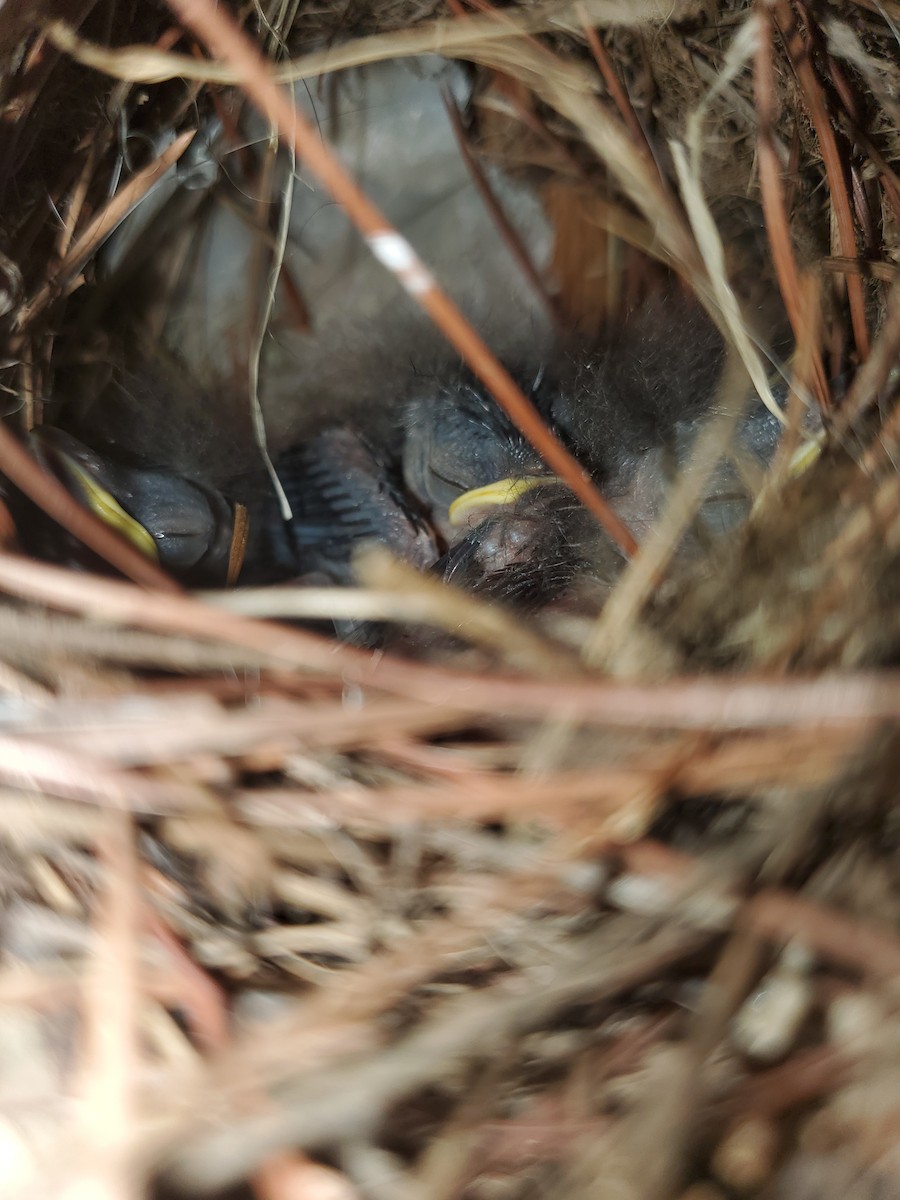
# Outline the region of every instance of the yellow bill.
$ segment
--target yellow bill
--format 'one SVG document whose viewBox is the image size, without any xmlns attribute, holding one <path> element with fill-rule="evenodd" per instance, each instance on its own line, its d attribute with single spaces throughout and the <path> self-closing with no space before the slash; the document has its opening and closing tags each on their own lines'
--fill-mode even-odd
<svg viewBox="0 0 900 1200">
<path fill-rule="evenodd" d="M 158 553 L 155 540 L 145 528 L 125 511 L 114 497 L 94 479 L 90 473 L 67 455 L 59 455 L 64 461 L 65 469 L 71 474 L 79 486 L 86 506 L 108 526 L 112 528 L 126 538 L 149 559 L 158 561 Z"/>
<path fill-rule="evenodd" d="M 468 523 L 473 514 L 484 508 L 510 505 L 530 490 L 549 483 L 557 482 L 554 476 L 526 476 L 518 478 L 506 478 L 484 486 L 467 491 L 455 499 L 451 504 L 448 511 L 450 523 L 455 527 L 462 527 Z"/>
</svg>

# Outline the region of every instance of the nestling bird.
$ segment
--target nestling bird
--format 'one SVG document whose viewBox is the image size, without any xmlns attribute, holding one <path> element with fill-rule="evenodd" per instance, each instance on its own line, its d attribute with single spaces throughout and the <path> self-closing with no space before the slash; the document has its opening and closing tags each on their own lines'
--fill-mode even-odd
<svg viewBox="0 0 900 1200">
<path fill-rule="evenodd" d="M 66 433 L 47 429 L 33 436 L 34 449 L 82 501 L 188 585 L 220 586 L 234 561 L 235 514 L 245 508 L 250 518 L 240 582 L 351 581 L 354 549 L 375 539 L 412 565 L 517 604 L 538 607 L 565 595 L 579 578 L 611 584 L 623 564 L 619 552 L 392 280 L 368 254 L 344 216 L 303 172 L 283 171 L 290 204 L 282 276 L 301 287 L 315 325 L 311 331 L 292 322 L 288 287 L 280 289 L 260 346 L 259 399 L 277 475 L 293 514 L 286 521 L 253 440 L 247 397 L 228 364 L 252 358 L 259 298 L 241 285 L 259 275 L 260 229 L 251 177 L 211 132 L 180 174 L 174 170 L 125 225 L 106 255 L 107 279 L 86 311 L 125 309 L 138 281 L 151 296 L 137 350 L 94 405 L 62 408 Z M 497 233 L 463 162 L 441 95 L 447 86 L 463 100 L 468 86 L 461 68 L 430 58 L 339 75 L 332 109 L 313 114 L 367 189 L 422 252 L 451 293 L 495 348 L 550 428 L 567 444 L 638 537 L 650 526 L 714 399 L 724 359 L 721 337 L 696 304 L 678 290 L 656 297 L 595 338 L 573 344 L 552 336 L 545 311 Z M 539 268 L 549 255 L 550 230 L 533 194 L 495 172 L 494 185 Z M 80 558 L 30 504 L 9 492 L 21 538 L 36 554 Z M 719 469 L 700 518 L 722 529 L 748 508 L 734 471 Z M 765 463 L 777 439 L 777 422 L 757 405 L 741 427 L 744 450 Z M 160 301 L 154 288 L 179 260 L 188 264 Z M 166 253 L 152 253 L 156 227 L 163 228 Z M 299 89 L 298 102 L 316 110 L 314 94 Z M 465 231 L 464 242 L 448 237 L 448 229 Z M 162 338 L 146 332 L 156 319 Z"/>
<path fill-rule="evenodd" d="M 361 543 L 376 541 L 419 569 L 434 569 L 450 581 L 529 607 L 539 607 L 564 595 L 578 577 L 611 584 L 623 564 L 620 553 L 472 375 L 451 361 L 440 371 L 410 372 L 406 394 L 396 397 L 387 433 L 383 411 L 368 425 L 361 417 L 324 429 L 281 453 L 275 466 L 293 513 L 286 521 L 261 468 L 220 488 L 144 465 L 128 465 L 89 449 L 70 435 L 48 430 L 38 437 L 42 456 L 86 503 L 186 582 L 221 586 L 228 562 L 235 499 L 249 508 L 249 533 L 241 583 L 273 583 L 299 580 L 350 584 L 354 551 Z M 695 305 L 678 294 L 651 301 L 603 345 L 564 347 L 529 381 L 518 374 L 542 418 L 574 452 L 609 499 L 638 534 L 645 532 L 657 515 L 673 473 L 683 464 L 699 425 L 708 417 L 723 363 L 722 339 Z M 727 465 L 715 477 L 700 518 L 719 532 L 736 523 L 750 502 Z M 778 422 L 757 403 L 742 423 L 743 450 L 765 465 L 778 441 Z"/>
</svg>

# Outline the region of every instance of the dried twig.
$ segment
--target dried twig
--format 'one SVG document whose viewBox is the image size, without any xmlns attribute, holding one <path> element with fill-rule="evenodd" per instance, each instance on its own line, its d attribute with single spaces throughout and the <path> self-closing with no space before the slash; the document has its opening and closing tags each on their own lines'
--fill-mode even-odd
<svg viewBox="0 0 900 1200">
<path fill-rule="evenodd" d="M 828 115 L 824 91 L 815 71 L 808 44 L 809 30 L 804 41 L 786 0 L 776 0 L 774 13 L 792 65 L 799 81 L 810 118 L 815 128 L 824 162 L 826 175 L 835 215 L 841 254 L 853 257 L 857 250 L 857 242 L 846 184 L 845 171 L 835 133 Z M 847 280 L 847 291 L 857 352 L 863 361 L 869 354 L 869 335 L 866 321 L 864 296 L 861 278 L 851 275 Z M 806 13 L 805 20 L 808 27 L 812 18 Z"/>
<path fill-rule="evenodd" d="M 135 174 L 91 221 L 70 247 L 59 267 L 17 314 L 18 328 L 27 328 L 52 300 L 64 293 L 74 278 L 104 242 L 161 177 L 179 160 L 193 140 L 195 131 L 189 130 L 177 136 L 170 145 L 152 162 Z"/>
<path fill-rule="evenodd" d="M 503 982 L 451 1005 L 395 1045 L 381 1048 L 359 1061 L 334 1061 L 310 1073 L 290 1071 L 297 1078 L 284 1095 L 281 1109 L 241 1123 L 241 1128 L 198 1139 L 179 1155 L 179 1176 L 217 1186 L 240 1176 L 262 1156 L 289 1144 L 316 1145 L 328 1140 L 364 1137 L 376 1124 L 387 1105 L 439 1075 L 460 1057 L 496 1053 L 498 1044 L 521 1029 L 534 1028 L 556 1012 L 585 998 L 594 1002 L 633 986 L 706 943 L 709 936 L 665 929 L 637 947 L 628 944 L 636 925 L 629 917 L 571 948 L 564 961 L 555 963 L 552 982 L 539 986 L 511 988 Z"/>
<path fill-rule="evenodd" d="M 742 924 L 766 937 L 780 941 L 797 938 L 827 958 L 882 980 L 895 981 L 900 978 L 900 940 L 868 924 L 850 918 L 839 912 L 788 893 L 774 890 L 760 893 L 748 904 L 741 915 Z"/>
<path fill-rule="evenodd" d="M 528 10 L 507 14 L 502 24 L 493 16 L 469 16 L 465 22 L 441 20 L 394 33 L 371 35 L 309 55 L 298 61 L 274 67 L 273 76 L 278 83 L 288 83 L 387 59 L 434 53 L 461 58 L 476 57 L 477 48 L 491 42 L 505 41 L 519 34 L 552 30 L 581 30 L 585 19 L 600 25 L 632 27 L 669 20 L 672 15 L 672 5 L 665 0 L 636 0 L 626 5 L 614 0 L 551 0 Z M 110 50 L 78 37 L 70 26 L 58 21 L 47 26 L 46 36 L 57 46 L 86 65 L 131 82 L 153 83 L 178 78 L 234 86 L 243 83 L 243 74 L 232 62 L 203 62 L 189 56 L 166 53 L 150 46 L 128 46 Z"/>
<path fill-rule="evenodd" d="M 95 920 L 95 945 L 84 988 L 84 1016 L 85 1040 L 81 1070 L 83 1150 L 91 1156 L 83 1165 L 85 1186 L 97 1188 L 94 1194 L 116 1200 L 138 1197 L 141 1193 L 134 1164 L 128 1154 L 137 1115 L 136 1090 L 139 1061 L 137 1026 L 139 996 L 137 949 L 138 893 L 138 867 L 131 817 L 122 810 L 108 813 L 103 828 L 97 834 L 97 849 L 106 868 L 105 887 L 98 904 Z"/>
<path fill-rule="evenodd" d="M 735 729 L 823 726 L 900 718 L 900 677 L 894 672 L 865 672 L 808 679 L 733 680 L 710 677 L 690 678 L 653 685 L 583 680 L 558 683 L 488 677 L 403 661 L 387 655 L 374 659 L 364 652 L 308 634 L 221 612 L 190 598 L 144 592 L 130 585 L 68 572 L 8 555 L 0 555 L 0 589 L 70 611 L 88 612 L 108 620 L 216 639 L 254 650 L 299 669 L 389 691 L 461 711 L 543 717 L 558 715 L 620 728 Z"/>
<path fill-rule="evenodd" d="M 809 335 L 799 273 L 791 238 L 789 222 L 781 176 L 781 169 L 773 138 L 776 110 L 776 96 L 772 57 L 771 24 L 774 19 L 769 8 L 759 5 L 758 40 L 754 57 L 754 89 L 758 120 L 758 149 L 761 196 L 773 260 L 783 300 L 798 344 L 807 346 L 811 357 L 813 391 L 821 408 L 828 409 L 830 398 L 824 367 L 817 342 Z"/>
</svg>

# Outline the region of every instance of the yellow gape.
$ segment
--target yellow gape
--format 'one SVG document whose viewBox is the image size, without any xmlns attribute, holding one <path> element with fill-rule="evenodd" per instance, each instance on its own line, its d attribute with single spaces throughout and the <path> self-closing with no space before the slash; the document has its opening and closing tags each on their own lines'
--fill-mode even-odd
<svg viewBox="0 0 900 1200">
<path fill-rule="evenodd" d="M 71 474 L 81 493 L 87 507 L 106 524 L 128 539 L 139 551 L 152 560 L 158 561 L 158 552 L 154 538 L 144 527 L 127 513 L 110 493 L 93 478 L 90 473 L 67 455 L 60 453 L 66 471 Z"/>
<path fill-rule="evenodd" d="M 560 482 L 553 476 L 528 476 L 519 478 L 508 478 L 465 492 L 451 503 L 448 512 L 451 525 L 458 527 L 466 525 L 473 513 L 482 508 L 505 506 L 513 503 L 527 492 L 542 485 Z"/>
</svg>

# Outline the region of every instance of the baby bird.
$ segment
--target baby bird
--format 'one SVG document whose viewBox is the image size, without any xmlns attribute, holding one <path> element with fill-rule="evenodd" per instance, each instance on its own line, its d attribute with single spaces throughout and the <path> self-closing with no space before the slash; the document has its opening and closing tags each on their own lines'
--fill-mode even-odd
<svg viewBox="0 0 900 1200">
<path fill-rule="evenodd" d="M 622 555 L 470 373 L 463 369 L 427 319 L 369 253 L 345 216 L 299 164 L 279 162 L 289 200 L 281 277 L 259 354 L 259 399 L 269 452 L 292 514 L 286 519 L 253 438 L 246 382 L 239 368 L 252 358 L 259 298 L 249 291 L 265 259 L 255 188 L 261 177 L 211 128 L 127 220 L 106 252 L 104 282 L 84 313 L 86 322 L 121 311 L 144 331 L 128 363 L 94 404 L 58 406 L 66 432 L 48 429 L 31 436 L 35 452 L 87 506 L 190 586 L 222 586 L 243 558 L 238 583 L 352 582 L 354 550 L 374 540 L 417 568 L 529 609 L 558 601 L 585 579 L 607 589 L 623 566 Z M 669 485 L 712 408 L 724 360 L 721 338 L 699 307 L 678 290 L 656 297 L 588 344 L 554 339 L 547 315 L 473 185 L 443 100 L 448 89 L 464 104 L 471 86 L 462 67 L 430 57 L 341 73 L 332 80 L 327 107 L 304 87 L 296 95 L 363 184 L 434 269 L 444 286 L 498 353 L 551 430 L 567 445 L 639 540 L 658 514 Z M 548 264 L 553 235 L 534 193 L 493 170 L 493 185 L 537 268 Z M 5 489 L 22 542 L 33 552 L 97 567 L 12 488 Z M 719 468 L 700 519 L 723 530 L 748 508 L 733 470 Z M 777 423 L 759 406 L 750 409 L 740 434 L 744 450 L 766 463 L 777 439 Z M 288 283 L 305 299 L 311 324 L 295 321 Z M 248 121 L 248 145 L 269 146 L 268 131 Z M 141 317 L 128 308 L 137 292 L 146 295 Z"/>
<path fill-rule="evenodd" d="M 116 461 L 55 430 L 40 435 L 43 458 L 82 499 L 139 545 L 150 546 L 164 567 L 189 584 L 222 585 L 228 565 L 235 500 L 247 505 L 249 532 L 240 583 L 253 584 L 305 581 L 351 583 L 353 554 L 362 543 L 377 542 L 418 569 L 435 571 L 451 582 L 532 610 L 561 599 L 580 578 L 608 588 L 624 565 L 619 551 L 470 373 L 451 362 L 440 371 L 411 375 L 387 426 L 382 412 L 367 423 L 361 413 L 285 449 L 274 464 L 292 511 L 286 520 L 261 469 L 216 488 L 176 473 Z M 650 301 L 601 346 L 563 347 L 531 380 L 517 376 L 546 423 L 578 458 L 639 538 L 657 517 L 673 474 L 683 465 L 699 427 L 710 414 L 724 360 L 721 338 L 697 308 L 679 293 Z M 732 526 L 750 506 L 734 472 L 725 464 L 715 476 L 699 519 L 719 533 Z M 739 430 L 743 449 L 764 466 L 777 444 L 778 422 L 758 403 L 750 408 Z"/>
</svg>

